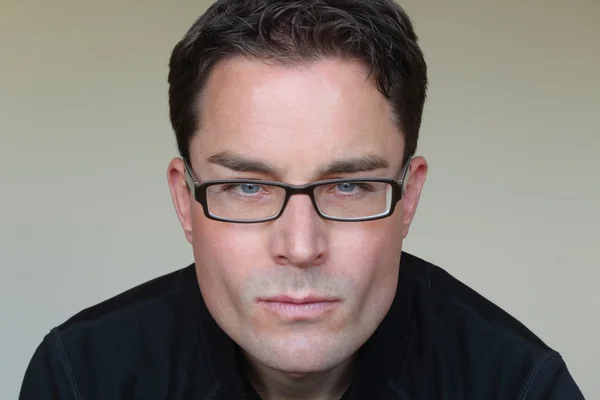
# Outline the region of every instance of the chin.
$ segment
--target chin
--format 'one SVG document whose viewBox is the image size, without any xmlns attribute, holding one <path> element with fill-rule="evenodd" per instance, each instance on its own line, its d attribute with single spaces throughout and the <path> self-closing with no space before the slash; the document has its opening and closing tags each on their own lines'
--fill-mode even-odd
<svg viewBox="0 0 600 400">
<path fill-rule="evenodd" d="M 324 371 L 331 369 L 349 360 L 362 344 L 357 340 L 344 340 L 344 334 L 338 334 L 330 336 L 320 336 L 309 333 L 291 333 L 282 338 L 263 336 L 259 342 L 241 344 L 246 349 L 246 353 L 261 364 L 275 370 L 291 374 L 300 374 Z"/>
</svg>

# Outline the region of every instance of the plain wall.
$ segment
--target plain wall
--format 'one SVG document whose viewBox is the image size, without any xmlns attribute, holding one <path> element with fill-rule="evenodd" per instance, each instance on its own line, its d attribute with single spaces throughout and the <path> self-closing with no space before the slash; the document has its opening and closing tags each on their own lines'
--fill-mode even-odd
<svg viewBox="0 0 600 400">
<path fill-rule="evenodd" d="M 412 17 L 430 66 L 430 89 L 419 150 L 430 162 L 430 175 L 405 249 L 439 265 L 511 313 L 562 354 L 587 398 L 600 398 L 598 339 L 600 335 L 599 256 L 600 226 L 600 132 L 600 2 L 595 0 L 550 1 L 408 0 L 401 2 Z M 188 265 L 193 257 L 175 216 L 166 181 L 166 166 L 177 150 L 168 119 L 166 74 L 170 50 L 209 2 L 185 0 L 142 1 L 2 0 L 0 12 L 0 302 L 2 321 L 0 346 L 0 399 L 16 398 L 27 363 L 44 334 L 76 312 L 149 279 Z"/>
</svg>

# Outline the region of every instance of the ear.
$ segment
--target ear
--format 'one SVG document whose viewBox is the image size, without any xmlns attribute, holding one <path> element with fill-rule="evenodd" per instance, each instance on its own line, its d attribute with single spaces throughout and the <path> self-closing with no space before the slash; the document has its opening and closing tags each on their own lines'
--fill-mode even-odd
<svg viewBox="0 0 600 400">
<path fill-rule="evenodd" d="M 169 163 L 167 174 L 168 182 L 174 206 L 179 220 L 186 236 L 188 242 L 192 243 L 192 220 L 191 209 L 192 201 L 194 201 L 193 196 L 186 182 L 186 176 L 184 163 L 181 158 L 175 158 Z"/>
<path fill-rule="evenodd" d="M 409 229 L 415 215 L 423 186 L 425 182 L 428 170 L 428 166 L 427 162 L 424 158 L 419 156 L 412 159 L 409 166 L 408 179 L 403 197 L 403 217 L 402 221 L 403 225 L 403 239 L 408 235 Z"/>
</svg>

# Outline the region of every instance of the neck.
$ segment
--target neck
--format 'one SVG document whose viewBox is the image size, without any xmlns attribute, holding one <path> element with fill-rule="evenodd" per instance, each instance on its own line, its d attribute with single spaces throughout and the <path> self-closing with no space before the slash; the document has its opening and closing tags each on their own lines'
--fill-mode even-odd
<svg viewBox="0 0 600 400">
<path fill-rule="evenodd" d="M 261 364 L 256 360 L 246 355 L 245 371 L 250 382 L 262 399 L 267 400 L 303 400 L 307 399 L 322 400 L 339 400 L 343 395 L 350 385 L 352 378 L 355 361 L 353 358 L 328 370 L 324 371 L 305 373 L 291 373 L 275 370 Z"/>
</svg>

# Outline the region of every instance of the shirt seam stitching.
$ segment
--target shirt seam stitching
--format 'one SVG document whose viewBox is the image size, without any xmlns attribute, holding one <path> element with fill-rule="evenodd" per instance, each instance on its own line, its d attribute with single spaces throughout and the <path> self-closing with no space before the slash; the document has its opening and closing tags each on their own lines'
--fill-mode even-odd
<svg viewBox="0 0 600 400">
<path fill-rule="evenodd" d="M 544 357 L 533 366 L 530 371 L 519 392 L 519 395 L 517 396 L 517 400 L 523 400 L 529 392 L 532 386 L 533 381 L 537 378 L 539 372 L 545 363 L 551 360 L 556 358 L 560 358 L 559 354 L 555 352 L 549 352 L 544 355 Z"/>
<path fill-rule="evenodd" d="M 415 274 L 417 278 L 417 282 L 425 289 L 431 292 L 434 296 L 453 304 L 463 308 L 477 318 L 478 322 L 489 328 L 511 336 L 517 339 L 531 348 L 547 352 L 547 350 L 538 344 L 532 342 L 515 332 L 507 328 L 498 326 L 489 321 L 480 314 L 470 303 L 461 301 L 452 297 L 442 295 L 431 289 L 431 284 L 426 284 L 422 276 Z"/>
<path fill-rule="evenodd" d="M 212 400 L 217 393 L 221 386 L 220 382 L 217 382 L 209 393 L 204 397 L 203 396 L 203 400 Z"/>
<path fill-rule="evenodd" d="M 399 387 L 391 378 L 388 382 L 388 384 L 401 399 L 406 400 L 412 400 L 411 396 L 404 389 Z"/>
<path fill-rule="evenodd" d="M 161 300 L 172 295 L 180 289 L 180 281 L 181 277 L 179 275 L 175 286 L 157 297 L 145 300 L 141 300 L 132 304 L 130 304 L 116 310 L 112 311 L 105 315 L 100 316 L 89 320 L 81 321 L 75 323 L 61 330 L 62 335 L 66 334 L 72 330 L 79 327 L 92 325 L 102 321 L 116 316 L 124 312 L 140 307 L 148 305 Z"/>
<path fill-rule="evenodd" d="M 55 328 L 52 332 L 56 342 L 56 344 L 63 368 L 64 368 L 69 380 L 69 381 L 73 395 L 76 400 L 83 400 L 80 389 L 79 390 L 79 385 L 76 379 L 72 368 L 64 347 L 62 340 L 59 334 Z"/>
<path fill-rule="evenodd" d="M 513 337 L 519 340 L 519 341 L 532 348 L 546 352 L 546 349 L 530 341 L 513 331 L 507 328 L 498 326 L 489 321 L 481 315 L 478 311 L 474 309 L 470 303 L 466 303 L 453 298 L 446 297 L 439 295 L 443 298 L 449 302 L 463 308 L 468 311 L 477 318 L 478 321 L 483 325 L 489 328 L 503 333 Z"/>
</svg>

